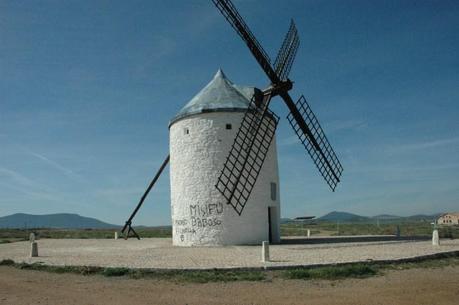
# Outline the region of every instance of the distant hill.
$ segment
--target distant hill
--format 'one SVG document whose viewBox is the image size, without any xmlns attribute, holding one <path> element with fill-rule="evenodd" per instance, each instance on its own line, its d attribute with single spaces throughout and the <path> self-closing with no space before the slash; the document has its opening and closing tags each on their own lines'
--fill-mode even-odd
<svg viewBox="0 0 459 305">
<path fill-rule="evenodd" d="M 84 217 L 77 214 L 69 214 L 63 213 L 59 214 L 35 215 L 20 213 L 0 217 L 0 228 L 63 228 L 76 229 L 91 228 L 95 229 L 100 228 L 117 228 L 119 226 L 103 222 L 94 218 Z"/>
<path fill-rule="evenodd" d="M 406 220 L 415 221 L 432 221 L 438 218 L 442 213 L 439 213 L 431 215 L 426 215 L 422 214 L 414 215 L 406 217 L 405 218 Z"/>
<path fill-rule="evenodd" d="M 280 220 L 280 224 L 283 224 L 292 222 L 293 220 L 289 218 L 281 218 Z"/>
<path fill-rule="evenodd" d="M 346 212 L 333 211 L 323 216 L 318 218 L 318 220 L 325 221 L 341 221 L 346 222 L 363 221 L 367 221 L 371 219 L 368 217 L 363 216 Z"/>
<path fill-rule="evenodd" d="M 370 217 L 363 216 L 346 212 L 342 212 L 334 211 L 327 214 L 317 219 L 323 221 L 330 221 L 337 222 L 335 221 L 348 222 L 373 222 L 377 220 L 382 221 L 388 222 L 399 221 L 432 221 L 438 218 L 441 213 L 430 215 L 426 215 L 422 214 L 409 216 L 405 217 L 401 216 L 386 214 L 382 214 Z"/>
</svg>

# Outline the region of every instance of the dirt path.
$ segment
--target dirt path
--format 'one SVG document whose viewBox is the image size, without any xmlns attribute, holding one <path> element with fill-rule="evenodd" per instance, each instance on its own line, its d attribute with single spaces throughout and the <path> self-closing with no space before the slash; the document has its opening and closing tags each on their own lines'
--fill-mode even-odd
<svg viewBox="0 0 459 305">
<path fill-rule="evenodd" d="M 351 279 L 339 281 L 318 281 L 284 280 L 276 279 L 272 282 L 236 282 L 232 283 L 180 284 L 148 279 L 137 280 L 124 278 L 107 278 L 100 276 L 84 276 L 69 274 L 57 274 L 35 271 L 20 270 L 10 267 L 0 267 L 0 304 L 22 305 L 29 304 L 47 304 L 66 305 L 81 304 L 87 305 L 148 304 L 178 304 L 182 305 L 227 304 L 322 304 L 326 305 L 339 304 L 365 305 L 376 304 L 430 305 L 435 304 L 448 305 L 459 304 L 459 266 L 438 269 L 415 269 L 400 271 L 388 271 L 386 275 L 365 279 Z"/>
</svg>

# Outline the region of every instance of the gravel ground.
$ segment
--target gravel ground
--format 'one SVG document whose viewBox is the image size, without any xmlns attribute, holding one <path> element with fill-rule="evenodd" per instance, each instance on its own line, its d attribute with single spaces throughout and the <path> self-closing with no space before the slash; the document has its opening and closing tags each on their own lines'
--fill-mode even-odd
<svg viewBox="0 0 459 305">
<path fill-rule="evenodd" d="M 188 248 L 172 246 L 170 238 L 148 238 L 140 240 L 78 239 L 44 239 L 38 241 L 40 257 L 29 258 L 30 248 L 30 242 L 19 242 L 7 244 L 0 244 L 0 259 L 12 259 L 16 262 L 25 262 L 29 263 L 40 262 L 50 265 L 63 265 L 144 268 L 187 269 L 267 267 L 326 264 L 376 260 L 394 260 L 434 254 L 444 252 L 459 251 L 459 240 L 442 240 L 440 247 L 431 246 L 431 241 L 399 241 L 348 243 L 309 244 L 287 245 L 270 245 L 271 262 L 265 264 L 261 262 L 261 246 L 194 247 Z"/>
</svg>

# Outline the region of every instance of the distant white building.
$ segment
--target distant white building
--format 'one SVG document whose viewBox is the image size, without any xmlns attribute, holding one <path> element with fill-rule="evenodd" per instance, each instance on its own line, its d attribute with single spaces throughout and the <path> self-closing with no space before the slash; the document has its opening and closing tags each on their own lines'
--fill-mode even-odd
<svg viewBox="0 0 459 305">
<path fill-rule="evenodd" d="M 257 244 L 265 240 L 270 240 L 275 243 L 280 241 L 280 207 L 278 165 L 275 139 L 273 140 L 256 184 L 241 216 L 232 208 L 218 191 L 215 186 L 244 114 L 254 93 L 255 88 L 235 85 L 227 79 L 222 71 L 218 70 L 211 82 L 186 104 L 170 122 L 170 172 L 171 194 L 171 211 L 173 231 L 173 244 L 179 246 L 203 246 L 245 244 Z"/>
<path fill-rule="evenodd" d="M 437 224 L 442 225 L 459 225 L 459 212 L 455 212 L 457 213 L 446 213 L 441 215 L 437 220 Z"/>
</svg>

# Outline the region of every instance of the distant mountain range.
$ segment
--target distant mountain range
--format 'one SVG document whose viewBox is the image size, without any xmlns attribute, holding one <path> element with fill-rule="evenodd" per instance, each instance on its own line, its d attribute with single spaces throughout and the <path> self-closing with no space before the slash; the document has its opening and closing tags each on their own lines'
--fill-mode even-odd
<svg viewBox="0 0 459 305">
<path fill-rule="evenodd" d="M 393 215 L 383 214 L 370 217 L 366 216 L 363 216 L 351 213 L 345 212 L 333 211 L 321 217 L 317 218 L 317 220 L 326 221 L 332 221 L 353 222 L 357 222 L 374 221 L 378 220 L 383 221 L 406 220 L 411 221 L 432 221 L 439 217 L 440 213 L 435 214 L 431 215 L 427 215 L 419 214 L 406 217 Z"/>
<path fill-rule="evenodd" d="M 382 214 L 374 216 L 364 216 L 352 213 L 338 211 L 334 211 L 320 217 L 309 220 L 313 222 L 316 221 L 343 222 L 369 222 L 373 223 L 378 220 L 382 222 L 407 221 L 432 221 L 437 218 L 442 214 L 440 213 L 429 215 L 425 215 L 421 214 L 404 217 L 404 216 L 391 215 L 387 214 Z M 297 220 L 286 218 L 282 218 L 280 223 L 287 223 L 295 221 Z"/>
<path fill-rule="evenodd" d="M 78 229 L 91 228 L 95 229 L 100 228 L 118 228 L 119 226 L 103 222 L 94 218 L 84 217 L 77 214 L 67 214 L 67 213 L 43 215 L 35 215 L 20 213 L 0 217 L 0 228 L 61 228 Z"/>
</svg>

